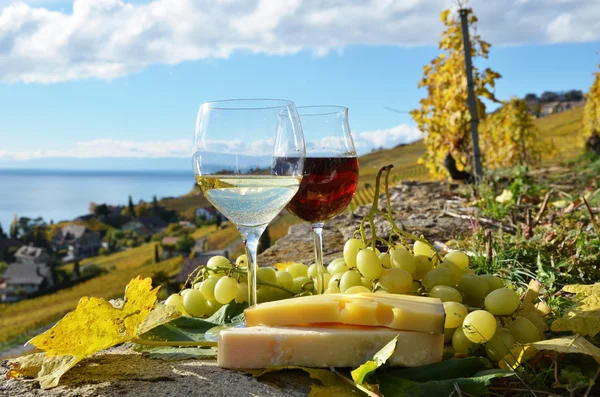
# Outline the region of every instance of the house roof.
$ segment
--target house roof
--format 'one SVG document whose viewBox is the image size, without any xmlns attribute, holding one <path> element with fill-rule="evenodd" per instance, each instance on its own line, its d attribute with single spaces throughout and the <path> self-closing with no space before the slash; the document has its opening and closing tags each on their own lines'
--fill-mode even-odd
<svg viewBox="0 0 600 397">
<path fill-rule="evenodd" d="M 213 255 L 201 255 L 193 258 L 186 258 L 183 262 L 180 270 L 178 274 L 174 278 L 175 282 L 181 283 L 185 283 L 190 273 L 200 266 L 204 266 Z"/>
<path fill-rule="evenodd" d="M 21 257 L 36 258 L 37 258 L 45 254 L 45 249 L 43 248 L 33 246 L 25 245 L 20 248 L 19 248 L 15 254 L 15 256 Z"/>
<path fill-rule="evenodd" d="M 198 211 L 203 211 L 211 215 L 215 215 L 219 214 L 219 212 L 216 208 L 212 207 L 202 207 L 197 210 Z"/>
<path fill-rule="evenodd" d="M 19 240 L 11 238 L 8 238 L 4 239 L 0 239 L 0 250 L 3 250 L 14 247 L 19 247 L 23 245 L 23 244 L 24 243 Z"/>
<path fill-rule="evenodd" d="M 6 285 L 23 284 L 32 284 L 39 285 L 47 278 L 51 277 L 51 272 L 48 266 L 43 264 L 12 263 L 6 270 L 3 277 L 6 279 Z"/>
<path fill-rule="evenodd" d="M 78 239 L 82 237 L 88 229 L 84 226 L 80 225 L 68 225 L 61 228 L 59 232 L 60 234 L 61 232 L 64 237 L 68 236 L 72 236 L 71 239 Z"/>
<path fill-rule="evenodd" d="M 167 236 L 162 239 L 161 242 L 162 245 L 175 245 L 179 239 L 179 237 L 175 237 Z"/>
</svg>

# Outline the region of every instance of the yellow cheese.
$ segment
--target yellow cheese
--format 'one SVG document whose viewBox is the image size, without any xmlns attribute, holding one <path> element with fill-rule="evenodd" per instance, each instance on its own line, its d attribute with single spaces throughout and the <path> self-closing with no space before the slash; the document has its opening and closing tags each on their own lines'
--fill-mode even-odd
<svg viewBox="0 0 600 397">
<path fill-rule="evenodd" d="M 220 332 L 218 346 L 218 365 L 225 368 L 236 369 L 265 368 L 271 366 L 287 366 L 292 365 L 314 367 L 356 367 L 368 360 L 378 351 L 399 334 L 397 349 L 390 360 L 390 365 L 412 367 L 424 365 L 441 361 L 443 351 L 444 335 L 409 331 L 400 331 L 382 327 L 363 327 L 336 325 L 316 327 L 274 327 L 262 326 L 247 328 L 230 328 Z"/>
<path fill-rule="evenodd" d="M 396 294 L 366 294 L 331 294 L 307 296 L 260 304 L 245 311 L 246 326 L 250 327 L 259 325 L 280 326 L 328 323 L 338 323 L 354 325 L 375 326 L 382 326 L 395 329 L 435 333 L 443 333 L 444 329 L 445 313 L 440 299 Z"/>
</svg>

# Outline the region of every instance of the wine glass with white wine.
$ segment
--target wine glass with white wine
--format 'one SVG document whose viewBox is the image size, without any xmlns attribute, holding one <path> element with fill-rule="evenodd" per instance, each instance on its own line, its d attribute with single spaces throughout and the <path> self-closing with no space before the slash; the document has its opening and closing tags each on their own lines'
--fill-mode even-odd
<svg viewBox="0 0 600 397">
<path fill-rule="evenodd" d="M 250 307 L 257 303 L 256 256 L 259 239 L 269 223 L 288 203 L 297 191 L 302 177 L 305 155 L 305 145 L 299 117 L 293 101 L 266 99 L 241 99 L 207 102 L 201 105 L 197 116 L 193 154 L 193 167 L 197 183 L 208 201 L 236 226 L 245 243 L 248 265 L 248 302 Z"/>
</svg>

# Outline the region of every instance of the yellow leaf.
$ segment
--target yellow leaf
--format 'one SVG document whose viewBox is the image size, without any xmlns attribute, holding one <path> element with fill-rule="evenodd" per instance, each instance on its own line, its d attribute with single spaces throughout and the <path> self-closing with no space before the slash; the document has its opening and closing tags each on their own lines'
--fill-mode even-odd
<svg viewBox="0 0 600 397">
<path fill-rule="evenodd" d="M 84 297 L 80 300 L 75 310 L 69 313 L 49 330 L 35 337 L 28 342 L 45 352 L 31 355 L 12 360 L 11 377 L 32 376 L 32 371 L 38 368 L 37 379 L 43 389 L 57 386 L 61 376 L 80 361 L 90 355 L 115 345 L 132 340 L 141 333 L 180 316 L 173 307 L 161 305 L 154 315 L 150 315 L 155 307 L 158 288 L 153 289 L 150 278 L 143 279 L 139 277 L 132 280 L 126 288 L 125 299 L 122 308 L 116 308 L 103 299 Z"/>
<path fill-rule="evenodd" d="M 534 324 L 541 334 L 549 329 L 544 320 L 545 315 L 544 310 L 541 310 L 536 307 L 537 300 L 541 286 L 539 282 L 533 279 L 532 279 L 529 284 L 521 305 L 521 307 L 517 313 L 517 316 L 521 316 L 526 318 Z"/>
<path fill-rule="evenodd" d="M 516 347 L 512 349 L 510 354 L 505 357 L 505 361 L 508 362 L 513 369 L 517 368 L 521 364 L 534 356 L 538 351 L 552 351 L 560 353 L 574 353 L 583 354 L 591 356 L 600 364 L 600 349 L 585 339 L 582 335 L 577 334 L 571 336 L 535 342 Z M 504 368 L 508 367 L 505 362 L 500 362 L 499 365 Z"/>
<path fill-rule="evenodd" d="M 568 331 L 586 336 L 587 335 L 593 337 L 600 332 L 600 282 L 592 285 L 568 285 L 563 288 L 563 291 L 576 294 L 575 299 L 576 301 L 573 307 L 566 311 L 562 317 L 554 321 L 551 326 L 551 330 L 555 332 Z"/>
<path fill-rule="evenodd" d="M 513 193 L 510 191 L 505 189 L 500 195 L 495 198 L 495 201 L 499 203 L 503 203 L 504 204 L 512 201 L 513 197 Z"/>
</svg>

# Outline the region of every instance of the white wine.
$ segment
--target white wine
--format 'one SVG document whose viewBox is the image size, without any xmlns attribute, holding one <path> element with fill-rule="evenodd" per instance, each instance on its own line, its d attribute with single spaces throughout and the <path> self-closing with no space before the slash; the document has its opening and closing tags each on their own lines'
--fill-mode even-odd
<svg viewBox="0 0 600 397">
<path fill-rule="evenodd" d="M 258 175 L 216 175 L 212 176 L 196 175 L 196 181 L 207 199 L 226 217 L 237 226 L 253 227 L 267 225 L 289 202 L 296 193 L 298 189 L 301 177 Z"/>
</svg>

